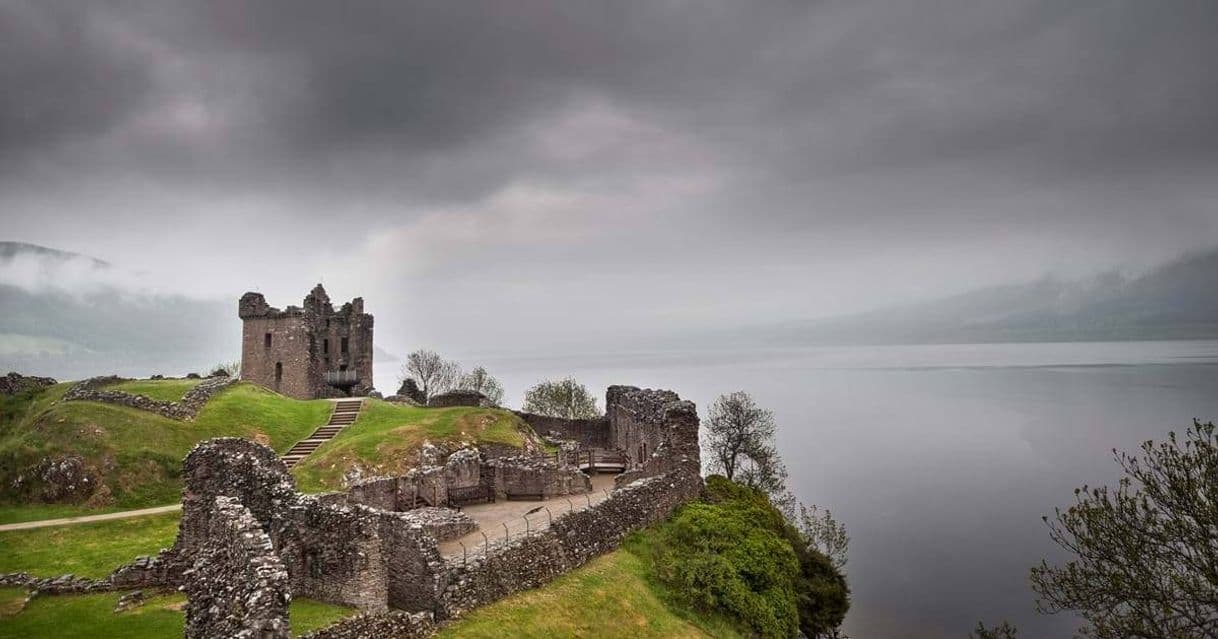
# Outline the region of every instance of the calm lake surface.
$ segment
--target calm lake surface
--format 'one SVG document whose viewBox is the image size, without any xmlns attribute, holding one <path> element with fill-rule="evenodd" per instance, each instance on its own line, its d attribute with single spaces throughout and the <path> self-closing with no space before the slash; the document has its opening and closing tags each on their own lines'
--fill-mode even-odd
<svg viewBox="0 0 1218 639">
<path fill-rule="evenodd" d="M 599 393 L 610 383 L 671 388 L 703 409 L 719 394 L 744 389 L 774 412 L 780 427 L 779 445 L 791 473 L 790 485 L 801 500 L 830 508 L 847 526 L 851 539 L 847 574 L 854 594 L 846 632 L 860 639 L 914 637 L 963 639 L 979 618 L 993 624 L 1005 618 L 1017 624 L 1023 637 L 1069 637 L 1075 622 L 1070 617 L 1038 617 L 1027 581 L 1028 569 L 1043 557 L 1057 557 L 1040 517 L 1070 503 L 1073 488 L 1085 484 L 1114 484 L 1119 476 L 1110 449 L 1132 449 L 1144 440 L 1187 429 L 1193 418 L 1218 419 L 1218 341 L 951 345 L 816 348 L 741 352 L 656 352 L 556 358 L 480 358 L 506 384 L 508 405 L 519 406 L 524 389 L 541 378 L 573 375 Z M 392 388 L 393 368 L 379 387 Z"/>
</svg>

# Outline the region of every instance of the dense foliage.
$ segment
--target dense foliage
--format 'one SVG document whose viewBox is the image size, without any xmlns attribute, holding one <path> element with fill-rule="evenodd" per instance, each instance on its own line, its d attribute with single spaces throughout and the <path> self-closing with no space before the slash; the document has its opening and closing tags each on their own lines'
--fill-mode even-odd
<svg viewBox="0 0 1218 639">
<path fill-rule="evenodd" d="M 527 391 L 522 409 L 526 412 L 569 419 L 592 418 L 600 415 L 595 399 L 585 386 L 571 377 L 558 380 L 546 380 L 538 383 Z"/>
<path fill-rule="evenodd" d="M 688 505 L 655 531 L 651 552 L 658 578 L 669 586 L 682 603 L 696 610 L 719 612 L 760 637 L 792 637 L 800 630 L 810 637 L 824 636 L 840 624 L 849 606 L 848 589 L 843 576 L 826 556 L 815 549 L 770 501 L 763 492 L 730 481 L 720 475 L 708 478 L 705 499 Z"/>
<path fill-rule="evenodd" d="M 1182 441 L 1172 432 L 1164 443 L 1144 442 L 1140 456 L 1113 452 L 1125 475 L 1115 489 L 1083 487 L 1075 491 L 1075 504 L 1047 520 L 1051 539 L 1074 557 L 1063 565 L 1054 567 L 1045 562 L 1032 570 L 1032 582 L 1041 612 L 1078 611 L 1087 622 L 1080 634 L 1098 639 L 1122 638 L 1185 639 L 1218 636 L 1218 445 L 1214 424 L 1195 422 Z"/>
</svg>

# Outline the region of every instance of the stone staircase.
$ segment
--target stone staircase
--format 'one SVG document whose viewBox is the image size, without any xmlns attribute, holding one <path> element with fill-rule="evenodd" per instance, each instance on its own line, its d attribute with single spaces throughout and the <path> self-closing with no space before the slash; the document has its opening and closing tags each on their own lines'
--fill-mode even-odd
<svg viewBox="0 0 1218 639">
<path fill-rule="evenodd" d="M 293 467 L 301 460 L 311 454 L 323 444 L 331 439 L 347 426 L 353 423 L 358 416 L 363 402 L 361 398 L 334 401 L 334 409 L 327 424 L 319 428 L 307 438 L 298 442 L 281 457 L 289 469 Z"/>
</svg>

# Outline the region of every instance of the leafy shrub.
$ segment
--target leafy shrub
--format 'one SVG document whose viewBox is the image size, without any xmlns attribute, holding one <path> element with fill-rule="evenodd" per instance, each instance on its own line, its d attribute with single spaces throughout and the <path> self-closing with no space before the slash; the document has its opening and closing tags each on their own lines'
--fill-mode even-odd
<svg viewBox="0 0 1218 639">
<path fill-rule="evenodd" d="M 718 475 L 708 478 L 703 500 L 683 507 L 672 519 L 658 527 L 651 539 L 650 550 L 657 576 L 683 604 L 700 611 L 720 613 L 760 637 L 793 637 L 799 629 L 813 637 L 839 626 L 849 604 L 845 580 L 827 557 L 816 551 L 771 503 L 764 493 L 730 481 Z"/>
</svg>

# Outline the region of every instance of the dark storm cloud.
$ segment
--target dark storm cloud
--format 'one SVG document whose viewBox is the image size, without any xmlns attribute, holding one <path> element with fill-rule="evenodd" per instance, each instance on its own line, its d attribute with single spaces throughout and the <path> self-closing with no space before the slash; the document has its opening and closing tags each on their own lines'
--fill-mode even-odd
<svg viewBox="0 0 1218 639">
<path fill-rule="evenodd" d="M 479 282 L 502 290 L 555 272 L 574 273 L 614 289 L 655 264 L 690 291 L 770 277 L 774 288 L 748 287 L 752 305 L 794 315 L 833 305 L 874 305 L 896 290 L 921 291 L 929 280 L 948 292 L 991 280 L 1030 277 L 1058 267 L 1079 270 L 1157 259 L 1218 240 L 1213 206 L 1218 149 L 1217 5 L 1207 0 L 1107 1 L 970 0 L 777 2 L 340 2 L 299 0 L 89 3 L 1 0 L 0 197 L 19 237 L 84 250 L 116 224 L 126 229 L 100 256 L 116 259 L 135 245 L 176 257 L 176 245 L 198 242 L 228 251 L 220 267 L 243 260 L 266 264 L 260 238 L 273 237 L 285 246 L 324 235 L 388 281 L 426 274 L 431 284 Z M 291 252 L 292 268 L 259 275 L 259 282 L 286 280 L 298 269 L 331 269 L 334 256 Z M 726 311 L 656 289 L 650 294 L 709 318 Z M 782 288 L 812 289 L 794 298 Z"/>
<path fill-rule="evenodd" d="M 116 3 L 85 10 L 62 3 L 4 4 L 2 139 L 6 154 L 38 153 L 67 139 L 99 140 L 126 128 L 119 142 L 91 147 L 98 160 L 129 162 L 151 172 L 179 168 L 195 178 L 305 180 L 321 175 L 358 186 L 395 176 L 425 192 L 433 181 L 442 197 L 477 197 L 516 175 L 570 170 L 532 155 L 516 138 L 526 126 L 554 117 L 582 96 L 594 95 L 704 141 L 709 150 L 786 181 L 931 164 L 993 163 L 995 169 L 1040 172 L 1045 180 L 1137 169 L 1172 170 L 1213 162 L 1218 144 L 1218 75 L 1212 65 L 1218 9 L 1211 2 L 937 2 L 604 3 L 362 3 L 300 2 Z M 468 169 L 469 193 L 429 170 L 438 161 L 450 175 Z"/>
<path fill-rule="evenodd" d="M 121 33 L 103 12 L 94 12 L 92 5 L 2 2 L 0 6 L 0 160 L 24 154 L 40 154 L 72 137 L 104 135 L 140 106 L 151 85 L 150 61 L 121 41 Z"/>
</svg>

